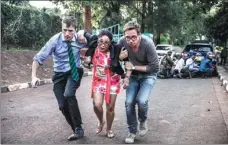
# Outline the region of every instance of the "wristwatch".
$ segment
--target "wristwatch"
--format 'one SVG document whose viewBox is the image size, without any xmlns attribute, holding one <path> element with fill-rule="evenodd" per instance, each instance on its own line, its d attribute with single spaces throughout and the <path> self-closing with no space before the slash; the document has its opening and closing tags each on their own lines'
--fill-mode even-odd
<svg viewBox="0 0 228 145">
<path fill-rule="evenodd" d="M 132 70 L 135 70 L 135 66 L 132 66 Z"/>
</svg>

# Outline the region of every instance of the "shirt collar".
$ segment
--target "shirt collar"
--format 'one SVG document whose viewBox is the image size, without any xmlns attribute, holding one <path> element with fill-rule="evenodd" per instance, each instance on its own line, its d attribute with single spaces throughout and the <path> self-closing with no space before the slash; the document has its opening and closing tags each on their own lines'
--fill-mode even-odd
<svg viewBox="0 0 228 145">
<path fill-rule="evenodd" d="M 63 35 L 63 33 L 61 33 L 61 38 L 63 42 L 66 41 Z M 76 35 L 74 35 L 71 41 L 75 42 L 76 41 L 76 37 L 75 39 Z"/>
</svg>

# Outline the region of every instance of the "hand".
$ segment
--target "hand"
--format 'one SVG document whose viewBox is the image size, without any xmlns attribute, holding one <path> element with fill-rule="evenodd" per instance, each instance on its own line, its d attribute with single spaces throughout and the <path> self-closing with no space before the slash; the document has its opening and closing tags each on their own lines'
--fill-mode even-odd
<svg viewBox="0 0 228 145">
<path fill-rule="evenodd" d="M 125 63 L 125 68 L 128 70 L 132 70 L 133 64 L 132 63 L 128 61 L 128 62 Z"/>
<path fill-rule="evenodd" d="M 91 61 L 91 57 L 90 56 L 86 57 L 88 56 L 84 56 L 83 59 L 84 63 L 85 63 L 89 64 Z"/>
<path fill-rule="evenodd" d="M 86 31 L 82 30 L 79 30 L 77 34 L 77 39 L 79 43 L 85 43 L 86 42 L 86 38 L 84 36 L 84 32 Z"/>
<path fill-rule="evenodd" d="M 36 77 L 33 77 L 31 83 L 32 87 L 35 88 L 40 84 L 40 79 Z"/>
<path fill-rule="evenodd" d="M 129 85 L 129 78 L 127 77 L 126 76 L 123 80 L 123 88 L 126 89 Z"/>
<path fill-rule="evenodd" d="M 119 57 L 121 60 L 122 60 L 128 57 L 128 53 L 127 49 L 125 50 L 124 51 L 124 47 L 122 47 Z"/>
</svg>

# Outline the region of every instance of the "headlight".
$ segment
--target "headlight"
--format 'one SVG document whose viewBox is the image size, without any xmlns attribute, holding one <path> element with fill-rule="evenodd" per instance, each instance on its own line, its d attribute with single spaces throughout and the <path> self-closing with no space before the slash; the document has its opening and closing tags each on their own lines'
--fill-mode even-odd
<svg viewBox="0 0 228 145">
<path fill-rule="evenodd" d="M 209 54 L 209 58 L 215 58 L 217 56 L 215 54 L 211 54 L 210 56 Z"/>
</svg>

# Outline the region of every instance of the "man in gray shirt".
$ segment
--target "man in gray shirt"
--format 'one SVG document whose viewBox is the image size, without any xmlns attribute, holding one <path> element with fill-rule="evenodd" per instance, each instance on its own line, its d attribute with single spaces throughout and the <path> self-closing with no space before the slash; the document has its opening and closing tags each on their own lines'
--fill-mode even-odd
<svg viewBox="0 0 228 145">
<path fill-rule="evenodd" d="M 126 49 L 121 50 L 119 58 L 125 61 L 128 57 L 128 60 L 125 65 L 127 71 L 126 76 L 124 79 L 124 86 L 126 89 L 126 99 L 125 103 L 128 127 L 130 132 L 125 140 L 126 143 L 134 143 L 137 131 L 138 123 L 136 115 L 135 105 L 138 104 L 138 118 L 140 123 L 139 126 L 139 135 L 144 136 L 148 130 L 146 119 L 147 119 L 148 109 L 148 100 L 151 95 L 152 89 L 156 81 L 157 77 L 156 75 L 159 69 L 158 59 L 153 41 L 148 37 L 140 34 L 140 26 L 136 21 L 131 21 L 124 25 L 124 37 L 120 40 L 119 44 Z"/>
</svg>

